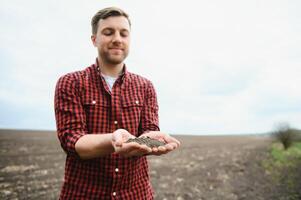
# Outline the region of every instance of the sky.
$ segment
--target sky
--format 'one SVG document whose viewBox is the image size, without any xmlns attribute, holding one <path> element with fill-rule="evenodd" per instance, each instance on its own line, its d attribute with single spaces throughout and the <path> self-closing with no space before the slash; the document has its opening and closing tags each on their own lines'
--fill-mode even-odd
<svg viewBox="0 0 301 200">
<path fill-rule="evenodd" d="M 289 123 L 291 127 L 301 129 L 301 2 L 297 0 L 286 1 L 280 0 L 253 0 L 249 1 L 231 0 L 177 1 L 173 0 L 155 1 L 111 1 L 47 0 L 43 1 L 33 0 L 24 1 L 10 0 L 1 0 L 0 15 L 1 32 L 0 37 L 0 128 L 51 130 L 56 130 L 53 104 L 55 84 L 59 77 L 69 72 L 80 70 L 94 63 L 97 53 L 90 40 L 91 32 L 90 20 L 97 11 L 105 7 L 117 6 L 129 13 L 132 22 L 130 55 L 125 62 L 129 71 L 142 75 L 153 82 L 158 94 L 160 126 L 162 131 L 172 134 L 206 135 L 217 134 L 257 134 L 269 132 L 280 122 Z"/>
</svg>

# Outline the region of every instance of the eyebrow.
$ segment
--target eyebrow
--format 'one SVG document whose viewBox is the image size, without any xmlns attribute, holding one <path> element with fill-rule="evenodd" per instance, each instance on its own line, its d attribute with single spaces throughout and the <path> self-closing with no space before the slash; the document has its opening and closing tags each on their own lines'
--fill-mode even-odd
<svg viewBox="0 0 301 200">
<path fill-rule="evenodd" d="M 110 27 L 106 27 L 102 29 L 101 32 L 105 31 L 106 30 L 111 30 L 115 31 L 117 29 Z M 119 29 L 117 30 L 130 32 L 128 29 L 124 28 L 121 28 L 123 29 Z"/>
</svg>

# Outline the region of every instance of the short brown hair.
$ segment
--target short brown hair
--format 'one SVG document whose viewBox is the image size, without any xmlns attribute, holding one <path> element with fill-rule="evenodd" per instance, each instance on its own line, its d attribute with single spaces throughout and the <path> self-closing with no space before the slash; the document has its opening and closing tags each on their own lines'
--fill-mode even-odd
<svg viewBox="0 0 301 200">
<path fill-rule="evenodd" d="M 129 15 L 121 9 L 116 7 L 109 7 L 100 10 L 94 15 L 91 21 L 92 30 L 92 34 L 96 34 L 97 33 L 98 25 L 99 20 L 109 18 L 107 17 L 116 16 L 123 16 L 128 20 L 130 27 L 131 25 L 131 21 L 130 23 Z"/>
</svg>

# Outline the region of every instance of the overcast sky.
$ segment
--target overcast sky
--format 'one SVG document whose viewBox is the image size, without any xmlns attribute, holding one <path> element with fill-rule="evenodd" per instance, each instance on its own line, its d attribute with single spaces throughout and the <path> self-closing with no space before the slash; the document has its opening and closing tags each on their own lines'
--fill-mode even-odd
<svg viewBox="0 0 301 200">
<path fill-rule="evenodd" d="M 37 129 L 55 130 L 55 123 L 53 105 L 54 90 L 57 79 L 65 73 L 82 69 L 92 64 L 95 60 L 97 53 L 90 40 L 91 31 L 90 20 L 99 9 L 110 6 L 118 6 L 129 13 L 132 23 L 132 39 L 130 54 L 126 61 L 129 70 L 150 79 L 156 87 L 160 109 L 160 123 L 162 131 L 174 134 L 223 134 L 264 133 L 269 131 L 279 122 L 288 122 L 293 127 L 301 129 L 301 1 L 267 0 L 251 0 L 247 1 L 233 0 L 177 1 L 173 0 L 157 1 L 77 1 L 71 0 L 61 1 L 57 0 L 33 1 L 1 0 L 0 23 L 1 27 L 0 42 L 0 64 L 1 68 L 0 79 L 0 128 Z"/>
</svg>

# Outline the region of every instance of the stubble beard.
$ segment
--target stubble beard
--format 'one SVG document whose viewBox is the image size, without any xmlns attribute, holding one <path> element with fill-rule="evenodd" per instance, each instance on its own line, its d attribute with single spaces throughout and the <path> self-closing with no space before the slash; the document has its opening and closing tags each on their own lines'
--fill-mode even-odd
<svg viewBox="0 0 301 200">
<path fill-rule="evenodd" d="M 128 54 L 127 50 L 126 52 L 122 52 L 124 53 L 120 55 L 113 55 L 108 52 L 99 52 L 100 57 L 102 58 L 105 63 L 112 65 L 117 65 L 123 63 L 123 62 L 126 58 Z"/>
</svg>

